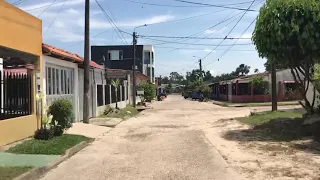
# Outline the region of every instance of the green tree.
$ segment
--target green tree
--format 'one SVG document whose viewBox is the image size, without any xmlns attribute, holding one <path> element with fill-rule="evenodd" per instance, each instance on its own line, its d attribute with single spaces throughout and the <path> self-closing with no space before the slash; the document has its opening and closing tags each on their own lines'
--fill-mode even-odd
<svg viewBox="0 0 320 180">
<path fill-rule="evenodd" d="M 259 73 L 259 69 L 255 68 L 257 69 L 254 69 L 254 73 Z"/>
<path fill-rule="evenodd" d="M 140 84 L 138 88 L 139 90 L 143 90 L 144 91 L 144 95 L 143 95 L 145 100 L 150 102 L 152 100 L 156 97 L 156 88 L 154 84 L 150 83 L 142 83 L 144 84 Z"/>
<path fill-rule="evenodd" d="M 314 99 L 310 103 L 306 96 L 309 87 L 309 83 L 312 82 L 313 72 L 315 63 L 319 61 L 320 53 L 320 4 L 315 0 L 268 0 L 261 8 L 256 24 L 252 39 L 258 51 L 259 56 L 267 59 L 268 63 L 273 63 L 277 69 L 282 68 L 290 68 L 293 76 L 299 88 L 300 93 L 305 101 L 302 105 L 306 109 L 308 113 L 313 113 Z"/>
<path fill-rule="evenodd" d="M 240 75 L 243 76 L 249 73 L 250 72 L 250 68 L 252 67 L 249 66 L 244 64 L 240 64 L 239 67 L 236 68 L 235 74 L 238 76 Z"/>
<path fill-rule="evenodd" d="M 204 71 L 204 76 L 203 81 L 208 81 L 213 80 L 213 77 L 210 71 L 206 71 L 205 73 Z"/>
<path fill-rule="evenodd" d="M 117 91 L 119 86 L 120 86 L 120 80 L 118 79 L 114 80 L 111 81 L 111 85 L 115 88 L 116 100 L 116 109 L 120 109 L 118 107 L 118 95 Z"/>
</svg>

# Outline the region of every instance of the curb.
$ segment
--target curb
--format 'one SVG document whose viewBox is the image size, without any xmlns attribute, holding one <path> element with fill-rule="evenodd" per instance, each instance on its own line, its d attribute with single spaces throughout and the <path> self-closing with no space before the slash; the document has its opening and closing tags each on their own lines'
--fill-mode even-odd
<svg viewBox="0 0 320 180">
<path fill-rule="evenodd" d="M 86 147 L 94 141 L 94 139 L 90 139 L 90 140 L 82 142 L 67 150 L 65 154 L 58 159 L 43 167 L 37 168 L 35 168 L 13 179 L 14 180 L 33 180 L 38 179 L 44 175 L 49 171 L 57 166 L 61 163 L 75 154 Z"/>
</svg>

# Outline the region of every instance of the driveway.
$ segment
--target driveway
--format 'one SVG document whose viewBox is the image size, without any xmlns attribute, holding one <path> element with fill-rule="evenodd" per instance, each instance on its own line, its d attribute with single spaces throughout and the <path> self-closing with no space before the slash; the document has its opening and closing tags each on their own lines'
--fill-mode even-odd
<svg viewBox="0 0 320 180">
<path fill-rule="evenodd" d="M 180 95 L 170 95 L 165 101 L 152 103 L 153 109 L 147 110 L 141 113 L 136 117 L 125 121 L 109 132 L 99 137 L 92 144 L 61 164 L 56 168 L 47 173 L 43 180 L 68 180 L 72 179 L 81 180 L 103 180 L 107 179 L 114 180 L 141 180 L 139 179 L 148 180 L 152 179 L 159 180 L 199 180 L 210 179 L 223 180 L 244 179 L 229 167 L 210 141 L 210 136 L 206 136 L 205 132 L 211 126 L 211 123 L 220 119 L 248 115 L 251 109 L 247 108 L 232 108 L 222 107 L 208 103 L 202 103 L 183 99 Z"/>
</svg>

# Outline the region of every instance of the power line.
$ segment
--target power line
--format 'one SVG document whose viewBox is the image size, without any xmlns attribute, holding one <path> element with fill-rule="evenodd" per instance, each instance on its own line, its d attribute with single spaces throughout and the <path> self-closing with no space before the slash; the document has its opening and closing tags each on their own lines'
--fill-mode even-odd
<svg viewBox="0 0 320 180">
<path fill-rule="evenodd" d="M 45 35 L 54 23 L 62 10 L 68 0 L 65 0 L 63 4 L 56 15 L 54 19 L 44 33 L 43 36 Z"/>
<path fill-rule="evenodd" d="M 49 7 L 52 5 L 59 4 L 59 3 L 63 3 L 67 0 L 56 2 L 51 4 L 38 7 L 29 9 L 24 9 L 24 11 L 29 11 L 36 10 L 44 8 Z"/>
<path fill-rule="evenodd" d="M 230 31 L 228 33 L 225 38 L 227 38 L 230 34 L 235 28 L 239 23 L 247 12 L 248 12 L 247 10 L 249 10 L 255 1 L 256 0 L 254 0 L 247 9 L 240 18 Z M 205 59 L 207 57 L 216 49 L 223 43 L 225 39 L 223 39 L 213 50 L 212 48 L 212 52 L 211 50 L 207 55 L 202 58 L 203 59 Z"/>
<path fill-rule="evenodd" d="M 257 50 L 243 49 L 237 49 L 235 50 L 228 50 L 230 51 L 241 51 L 239 52 L 244 51 L 255 51 Z M 175 48 L 177 47 L 173 47 L 169 46 L 170 47 L 166 46 L 155 46 L 157 45 L 153 46 L 157 48 L 162 48 L 166 49 L 169 48 L 167 49 L 171 48 Z M 196 50 L 205 50 L 207 49 L 195 48 L 178 48 L 181 49 Z M 228 49 L 216 49 L 218 52 L 218 50 L 223 51 L 227 50 Z"/>
<path fill-rule="evenodd" d="M 195 43 L 188 43 L 173 41 L 168 41 L 156 39 L 144 37 L 143 39 L 145 39 L 157 42 L 162 42 L 174 44 L 178 44 L 191 45 L 206 46 L 218 46 L 214 44 Z M 237 44 L 238 45 L 252 45 L 252 41 L 251 43 Z M 219 45 L 222 46 L 230 46 L 233 44 L 222 44 L 224 45 Z M 161 45 L 159 44 L 153 44 L 156 45 Z"/>
<path fill-rule="evenodd" d="M 100 9 L 108 20 L 110 24 L 117 34 L 122 41 L 126 44 L 128 44 L 123 35 L 121 32 L 121 31 L 117 25 L 115 23 L 110 17 L 100 4 L 97 0 L 94 1 L 96 2 Z"/>
<path fill-rule="evenodd" d="M 16 6 L 17 5 L 22 4 L 20 3 L 24 2 L 24 0 L 18 0 L 12 3 L 12 4 Z"/>
<path fill-rule="evenodd" d="M 228 18 L 233 12 L 231 13 L 224 19 L 218 23 L 213 26 L 212 26 L 208 28 L 203 31 L 201 31 L 195 34 L 190 35 L 189 37 L 194 35 L 201 34 L 204 32 L 206 32 L 206 31 L 211 29 L 219 25 L 224 22 L 226 22 L 231 19 L 237 16 L 238 14 L 235 15 L 229 18 Z M 221 30 L 230 24 L 234 21 L 237 19 L 235 19 L 231 21 L 224 26 L 218 29 L 217 31 L 220 31 Z M 181 48 L 177 48 L 173 49 L 167 52 L 172 52 L 176 50 L 178 50 Z M 191 43 L 196 43 L 200 41 L 201 40 L 197 40 Z M 208 37 L 212 34 L 209 34 L 204 37 Z M 190 46 L 188 45 L 183 45 L 185 46 L 181 46 L 183 47 Z"/>
<path fill-rule="evenodd" d="M 223 5 L 217 5 L 204 3 L 194 2 L 182 0 L 173 0 L 176 1 L 190 4 L 201 5 L 215 7 L 230 9 L 241 10 L 252 11 L 256 11 L 258 10 L 249 9 L 251 8 L 247 9 L 239 8 L 235 7 L 231 7 Z"/>
<path fill-rule="evenodd" d="M 152 35 L 154 36 L 150 35 L 137 35 L 140 37 L 146 37 L 159 38 L 180 39 L 202 39 L 200 40 L 207 39 L 225 39 L 223 40 L 227 39 L 231 40 L 238 39 L 252 39 L 250 38 L 231 38 L 227 37 L 221 38 L 215 37 L 211 38 L 207 37 L 193 37 L 187 36 L 183 37 L 179 36 L 181 37 L 177 36 L 179 37 L 173 36 L 166 36 Z"/>
<path fill-rule="evenodd" d="M 211 7 L 214 5 L 210 5 L 200 4 L 195 6 L 193 5 L 194 6 L 178 5 L 174 5 L 162 4 L 150 3 L 137 1 L 131 0 L 122 0 L 125 1 L 133 3 L 146 5 L 155 6 L 171 7 L 182 8 L 189 8 L 206 7 Z M 253 1 L 248 1 L 246 2 L 234 3 L 230 4 L 218 5 L 215 6 L 221 6 L 234 5 L 238 5 L 250 3 Z"/>
<path fill-rule="evenodd" d="M 218 59 L 222 58 L 226 53 L 230 51 L 233 46 L 237 43 L 239 39 L 237 39 L 232 46 L 231 46 L 226 50 L 222 53 Z M 256 18 L 255 18 L 244 31 L 240 36 L 241 38 L 243 36 L 252 25 L 256 20 Z"/>
<path fill-rule="evenodd" d="M 53 0 L 51 4 L 49 5 L 37 16 L 38 18 L 47 10 L 57 1 L 55 0 Z"/>
</svg>

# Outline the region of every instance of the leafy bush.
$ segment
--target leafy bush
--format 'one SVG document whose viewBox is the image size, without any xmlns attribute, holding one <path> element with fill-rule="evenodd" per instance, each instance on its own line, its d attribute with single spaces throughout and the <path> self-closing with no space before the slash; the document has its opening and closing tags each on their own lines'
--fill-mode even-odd
<svg viewBox="0 0 320 180">
<path fill-rule="evenodd" d="M 57 125 L 56 126 L 52 126 L 51 130 L 52 130 L 54 136 L 59 136 L 63 135 L 64 131 L 64 130 L 61 126 Z"/>
<path fill-rule="evenodd" d="M 145 84 L 141 84 L 138 88 L 140 90 L 144 90 L 144 98 L 146 101 L 150 101 L 154 99 L 156 96 L 156 88 L 154 84 L 150 83 L 143 83 Z"/>
<path fill-rule="evenodd" d="M 209 99 L 211 95 L 211 88 L 207 85 L 203 84 L 205 85 L 202 85 L 200 90 L 203 92 L 204 98 L 205 98 Z"/>
<path fill-rule="evenodd" d="M 53 138 L 54 136 L 54 131 L 53 133 L 52 129 L 41 128 L 41 129 L 36 130 L 34 136 L 35 139 L 40 140 L 48 140 Z"/>
<path fill-rule="evenodd" d="M 253 82 L 253 92 L 255 95 L 268 94 L 268 86 L 264 80 L 265 79 L 261 76 L 257 76 L 253 78 L 251 82 L 252 84 Z"/>
<path fill-rule="evenodd" d="M 57 128 L 56 131 L 60 131 L 56 126 L 61 126 L 59 127 L 63 130 L 72 127 L 72 123 L 74 120 L 73 107 L 70 101 L 62 99 L 55 101 L 49 108 L 49 114 L 53 115 L 53 121 L 52 123 L 55 128 Z"/>
</svg>

